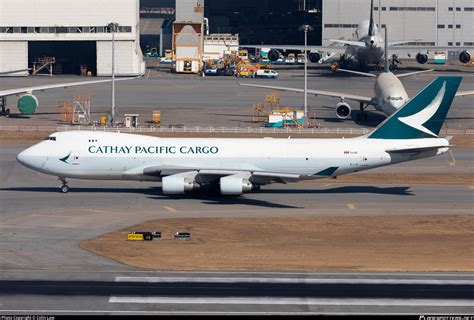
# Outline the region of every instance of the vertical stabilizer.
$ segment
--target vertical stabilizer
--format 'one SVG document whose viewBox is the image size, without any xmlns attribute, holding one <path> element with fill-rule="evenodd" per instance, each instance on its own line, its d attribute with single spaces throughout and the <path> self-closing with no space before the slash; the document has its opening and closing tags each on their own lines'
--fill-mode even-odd
<svg viewBox="0 0 474 320">
<path fill-rule="evenodd" d="M 373 0 L 371 0 L 370 11 L 370 18 L 368 34 L 370 36 L 374 36 L 374 32 L 375 30 L 374 26 L 373 9 Z"/>
<path fill-rule="evenodd" d="M 385 31 L 384 48 L 384 68 L 386 73 L 387 73 L 391 70 L 389 70 L 388 51 L 388 33 L 387 26 L 385 26 Z"/>
<path fill-rule="evenodd" d="M 406 102 L 402 107 L 383 122 L 367 136 L 368 138 L 379 139 L 407 139 L 430 138 L 437 138 L 442 126 L 462 79 L 460 76 L 441 76 L 436 79 L 414 97 Z"/>
</svg>

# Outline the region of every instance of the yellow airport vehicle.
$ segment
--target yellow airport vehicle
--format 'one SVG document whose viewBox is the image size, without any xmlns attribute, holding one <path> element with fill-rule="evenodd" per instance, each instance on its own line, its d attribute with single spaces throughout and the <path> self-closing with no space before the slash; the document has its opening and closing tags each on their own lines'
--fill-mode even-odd
<svg viewBox="0 0 474 320">
<path fill-rule="evenodd" d="M 132 241 L 144 241 L 144 238 L 143 234 L 141 234 L 129 233 L 127 239 L 127 240 Z"/>
</svg>

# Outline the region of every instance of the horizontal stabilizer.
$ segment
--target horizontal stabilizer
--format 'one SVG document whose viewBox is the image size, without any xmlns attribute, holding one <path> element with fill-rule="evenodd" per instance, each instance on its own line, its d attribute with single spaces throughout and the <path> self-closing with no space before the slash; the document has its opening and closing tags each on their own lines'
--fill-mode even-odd
<svg viewBox="0 0 474 320">
<path fill-rule="evenodd" d="M 330 41 L 334 43 L 337 43 L 347 45 L 359 47 L 366 47 L 366 43 L 361 41 L 342 40 L 334 39 L 328 39 L 326 40 Z"/>
<path fill-rule="evenodd" d="M 410 153 L 427 151 L 436 150 L 440 148 L 445 148 L 454 147 L 451 145 L 438 145 L 436 146 L 427 146 L 419 147 L 421 146 L 413 147 L 404 147 L 388 149 L 387 148 L 386 152 L 391 153 Z"/>
</svg>

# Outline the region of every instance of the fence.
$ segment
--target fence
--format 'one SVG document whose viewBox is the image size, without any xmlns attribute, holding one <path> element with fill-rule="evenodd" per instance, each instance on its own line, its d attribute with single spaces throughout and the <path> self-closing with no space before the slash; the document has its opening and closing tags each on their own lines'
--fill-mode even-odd
<svg viewBox="0 0 474 320">
<path fill-rule="evenodd" d="M 19 126 L 5 125 L 0 127 L 0 131 L 44 131 L 48 132 L 63 131 L 76 131 L 87 130 L 113 132 L 152 133 L 212 133 L 261 134 L 348 134 L 361 135 L 369 133 L 372 129 L 364 128 L 276 128 L 259 127 L 255 128 L 250 127 L 246 128 L 236 127 L 205 127 L 193 126 L 171 127 L 132 127 L 128 128 L 122 127 L 85 126 L 70 126 L 66 125 L 58 126 Z M 474 129 L 448 129 L 441 129 L 440 135 L 474 134 Z"/>
</svg>

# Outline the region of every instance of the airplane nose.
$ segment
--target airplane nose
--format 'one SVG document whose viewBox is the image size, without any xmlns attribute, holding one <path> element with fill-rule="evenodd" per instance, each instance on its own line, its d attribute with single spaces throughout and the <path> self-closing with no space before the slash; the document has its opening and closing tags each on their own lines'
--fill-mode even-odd
<svg viewBox="0 0 474 320">
<path fill-rule="evenodd" d="M 26 165 L 27 159 L 27 155 L 26 157 L 25 152 L 26 150 L 21 152 L 17 155 L 16 159 L 20 164 L 25 165 Z"/>
<path fill-rule="evenodd" d="M 34 157 L 31 156 L 30 151 L 31 150 L 27 149 L 18 154 L 16 158 L 19 163 L 26 167 L 31 168 L 29 169 L 34 169 L 38 166 L 35 165 Z"/>
</svg>

